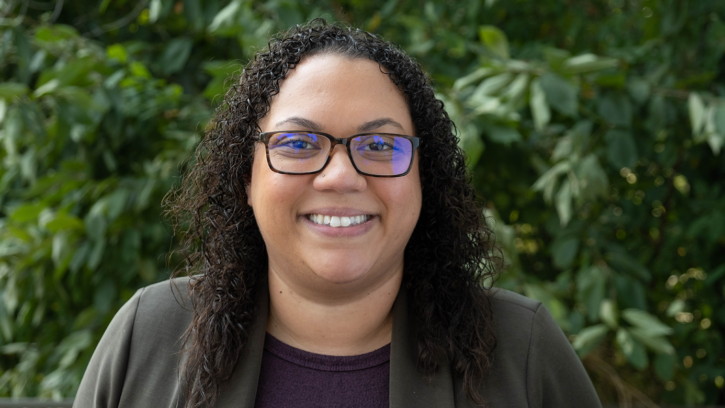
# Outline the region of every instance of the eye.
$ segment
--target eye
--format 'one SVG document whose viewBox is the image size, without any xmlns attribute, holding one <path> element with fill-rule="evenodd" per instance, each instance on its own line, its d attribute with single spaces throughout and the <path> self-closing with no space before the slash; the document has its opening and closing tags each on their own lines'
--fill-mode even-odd
<svg viewBox="0 0 725 408">
<path fill-rule="evenodd" d="M 312 144 L 306 141 L 302 140 L 288 140 L 284 142 L 279 144 L 279 146 L 283 146 L 300 150 L 313 148 Z"/>
<path fill-rule="evenodd" d="M 291 133 L 285 133 L 277 136 L 276 140 L 274 140 L 269 146 L 276 148 L 281 148 L 299 150 L 319 149 L 319 136 L 315 134 Z"/>
<path fill-rule="evenodd" d="M 360 145 L 358 149 L 366 151 L 380 152 L 390 150 L 395 150 L 396 148 L 395 144 L 392 138 L 388 138 L 376 135 L 369 138 L 364 143 Z"/>
</svg>

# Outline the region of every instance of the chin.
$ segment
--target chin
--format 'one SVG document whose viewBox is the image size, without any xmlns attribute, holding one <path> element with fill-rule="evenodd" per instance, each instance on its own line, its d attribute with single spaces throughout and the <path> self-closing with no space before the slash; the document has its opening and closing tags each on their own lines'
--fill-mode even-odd
<svg viewBox="0 0 725 408">
<path fill-rule="evenodd" d="M 321 270 L 314 270 L 315 274 L 326 282 L 341 285 L 355 282 L 367 276 L 368 270 L 365 269 L 349 268 L 345 266 L 342 268 L 337 268 L 330 270 L 325 269 Z"/>
</svg>

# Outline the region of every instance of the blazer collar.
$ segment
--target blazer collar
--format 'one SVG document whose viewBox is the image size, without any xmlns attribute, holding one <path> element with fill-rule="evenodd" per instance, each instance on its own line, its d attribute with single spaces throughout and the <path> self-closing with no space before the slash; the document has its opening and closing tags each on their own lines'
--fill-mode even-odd
<svg viewBox="0 0 725 408">
<path fill-rule="evenodd" d="M 455 406 L 455 396 L 453 380 L 448 362 L 441 362 L 435 376 L 430 381 L 417 370 L 417 330 L 412 326 L 408 312 L 406 291 L 401 287 L 393 307 L 393 329 L 391 346 L 389 406 L 397 408 L 419 408 L 424 407 L 451 408 Z M 261 367 L 268 314 L 269 295 L 265 285 L 261 286 L 265 288 L 259 296 L 256 317 L 250 331 L 249 339 L 237 363 L 230 379 L 222 388 L 216 407 L 221 408 L 254 408 L 259 374 Z"/>
<path fill-rule="evenodd" d="M 391 347 L 390 382 L 390 407 L 398 408 L 429 407 L 446 408 L 455 406 L 455 395 L 453 381 L 447 361 L 441 361 L 434 377 L 429 380 L 417 370 L 418 358 L 417 330 L 412 323 L 408 309 L 406 290 L 401 286 L 393 308 L 393 329 Z"/>
</svg>

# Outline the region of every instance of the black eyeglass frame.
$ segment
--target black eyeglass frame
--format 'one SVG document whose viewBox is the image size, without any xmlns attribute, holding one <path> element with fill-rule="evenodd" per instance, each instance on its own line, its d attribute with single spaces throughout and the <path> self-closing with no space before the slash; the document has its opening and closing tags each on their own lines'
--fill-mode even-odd
<svg viewBox="0 0 725 408">
<path fill-rule="evenodd" d="M 357 172 L 362 175 L 374 177 L 390 178 L 393 177 L 401 177 L 406 175 L 410 172 L 415 156 L 416 149 L 419 147 L 420 141 L 418 137 L 398 134 L 375 132 L 356 134 L 346 138 L 337 138 L 329 134 L 315 131 L 303 130 L 287 130 L 283 131 L 264 132 L 257 136 L 256 140 L 263 143 L 265 147 L 268 165 L 271 170 L 279 174 L 298 175 L 316 174 L 322 171 L 329 164 L 332 153 L 336 145 L 341 144 L 345 146 L 351 163 Z M 269 145 L 270 137 L 282 133 L 301 133 L 314 134 L 326 137 L 332 142 L 325 162 L 319 170 L 301 173 L 295 172 L 286 172 L 275 169 L 271 162 L 269 151 Z M 384 175 L 372 174 L 361 171 L 356 165 L 351 153 L 350 142 L 353 138 L 364 136 L 373 136 L 375 135 L 401 137 L 411 141 L 412 145 L 411 159 L 406 171 L 404 173 L 393 175 Z"/>
</svg>

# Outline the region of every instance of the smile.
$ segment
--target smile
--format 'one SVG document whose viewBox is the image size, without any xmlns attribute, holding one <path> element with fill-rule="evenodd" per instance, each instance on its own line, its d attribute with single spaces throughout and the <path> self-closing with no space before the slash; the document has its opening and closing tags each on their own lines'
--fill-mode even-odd
<svg viewBox="0 0 725 408">
<path fill-rule="evenodd" d="M 346 217 L 348 216 L 333 216 L 318 214 L 308 214 L 307 218 L 315 224 L 324 225 L 336 228 L 342 228 L 357 225 L 368 221 L 371 217 L 371 215 L 361 215 Z"/>
</svg>

